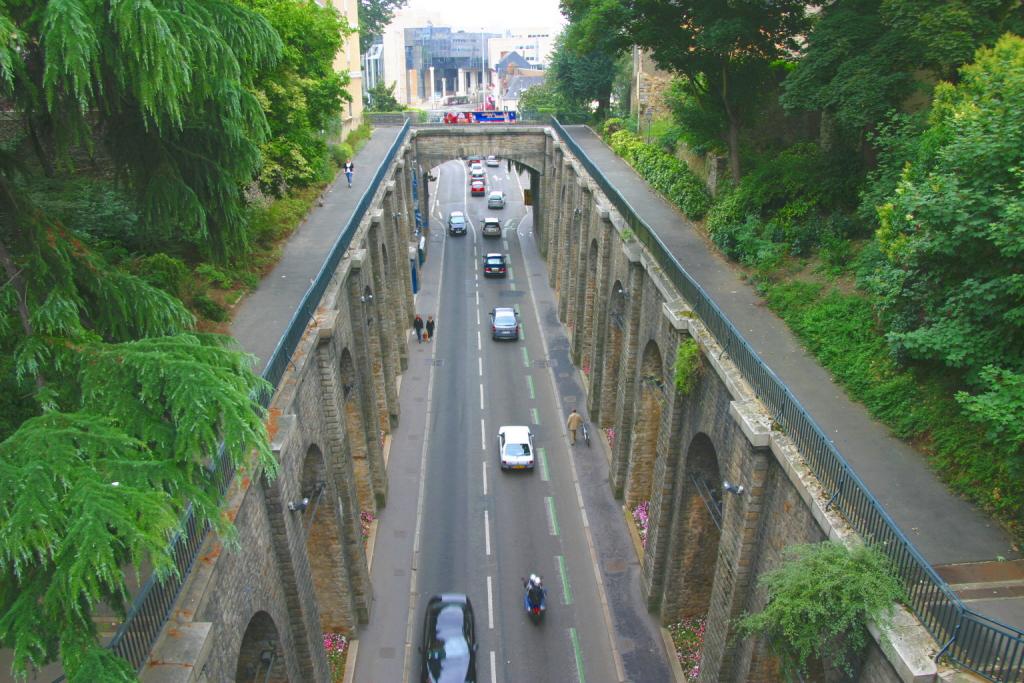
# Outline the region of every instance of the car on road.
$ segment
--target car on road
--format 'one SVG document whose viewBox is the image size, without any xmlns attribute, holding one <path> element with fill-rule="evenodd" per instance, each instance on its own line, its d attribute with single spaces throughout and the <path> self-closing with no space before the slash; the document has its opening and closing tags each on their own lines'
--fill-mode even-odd
<svg viewBox="0 0 1024 683">
<path fill-rule="evenodd" d="M 505 339 L 518 340 L 519 336 L 519 322 L 514 308 L 508 307 L 496 307 L 491 310 L 490 315 L 492 335 L 493 340 Z"/>
<path fill-rule="evenodd" d="M 483 237 L 501 237 L 502 233 L 501 223 L 497 218 L 491 217 L 484 218 L 481 232 Z"/>
<path fill-rule="evenodd" d="M 470 175 L 469 177 L 471 182 L 475 180 L 486 180 L 486 173 L 481 166 L 479 169 L 474 169 L 470 171 Z"/>
<path fill-rule="evenodd" d="M 480 155 L 470 155 L 467 159 L 467 165 L 472 166 L 475 164 L 483 164 L 483 157 Z"/>
<path fill-rule="evenodd" d="M 494 155 L 487 155 L 485 162 L 488 167 L 499 167 L 499 162 L 498 158 Z"/>
<path fill-rule="evenodd" d="M 485 277 L 507 277 L 507 265 L 505 255 L 500 253 L 487 253 L 483 258 L 483 273 Z"/>
<path fill-rule="evenodd" d="M 498 438 L 500 462 L 501 469 L 533 469 L 535 464 L 533 436 L 529 428 L 525 426 L 501 426 L 498 431 Z"/>
<path fill-rule="evenodd" d="M 476 196 L 482 196 L 486 194 L 486 188 L 485 184 L 483 180 L 473 180 L 470 186 L 470 191 L 471 195 Z"/>
<path fill-rule="evenodd" d="M 462 211 L 453 211 L 449 214 L 448 221 L 448 225 L 449 233 L 453 235 L 458 234 L 465 235 L 467 231 L 467 224 L 465 216 Z"/>
<path fill-rule="evenodd" d="M 491 191 L 488 196 L 487 205 L 489 209 L 501 209 L 505 208 L 506 199 L 503 191 L 497 190 Z"/>
<path fill-rule="evenodd" d="M 473 609 L 467 594 L 445 593 L 432 596 L 427 604 L 420 648 L 422 683 L 476 682 L 476 655 L 477 647 Z"/>
</svg>

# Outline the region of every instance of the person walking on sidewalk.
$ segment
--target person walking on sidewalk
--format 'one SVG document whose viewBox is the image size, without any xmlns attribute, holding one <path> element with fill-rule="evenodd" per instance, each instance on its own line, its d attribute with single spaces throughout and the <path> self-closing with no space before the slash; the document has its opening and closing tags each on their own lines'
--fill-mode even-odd
<svg viewBox="0 0 1024 683">
<path fill-rule="evenodd" d="M 568 418 L 567 425 L 570 435 L 571 441 L 571 445 L 575 445 L 577 431 L 583 423 L 583 418 L 574 408 L 571 412 Z"/>
<path fill-rule="evenodd" d="M 350 158 L 345 162 L 344 167 L 344 172 L 347 179 L 348 187 L 351 188 L 354 169 L 354 165 Z"/>
<path fill-rule="evenodd" d="M 434 335 L 435 326 L 435 322 L 432 316 L 433 315 L 429 315 L 425 324 L 425 340 L 429 342 L 433 339 Z"/>
<path fill-rule="evenodd" d="M 422 336 L 424 325 L 424 323 L 420 315 L 416 314 L 413 325 L 417 337 L 417 341 L 419 344 L 422 340 Z"/>
</svg>

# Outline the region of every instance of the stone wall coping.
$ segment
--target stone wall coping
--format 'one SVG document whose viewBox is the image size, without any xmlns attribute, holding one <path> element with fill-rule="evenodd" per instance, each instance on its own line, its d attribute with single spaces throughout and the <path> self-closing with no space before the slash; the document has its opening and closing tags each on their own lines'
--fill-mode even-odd
<svg viewBox="0 0 1024 683">
<path fill-rule="evenodd" d="M 771 431 L 770 418 L 766 415 L 758 402 L 752 399 L 745 401 L 730 401 L 729 412 L 751 445 L 758 448 L 765 448 L 769 446 Z"/>
<path fill-rule="evenodd" d="M 335 309 L 330 309 L 316 315 L 317 331 L 317 338 L 321 341 L 328 341 L 334 336 L 336 329 L 339 312 Z"/>
<path fill-rule="evenodd" d="M 641 248 L 637 242 L 633 241 L 626 242 L 622 241 L 620 236 L 621 249 L 630 263 L 640 263 L 641 259 Z M 616 226 L 614 220 L 612 222 L 618 231 L 620 226 Z"/>
<path fill-rule="evenodd" d="M 387 196 L 394 193 L 396 188 L 396 184 L 394 180 L 390 180 L 385 183 L 384 191 Z"/>
<path fill-rule="evenodd" d="M 372 224 L 379 225 L 382 223 L 383 217 L 383 210 L 377 209 L 370 213 L 370 221 Z"/>
<path fill-rule="evenodd" d="M 360 269 L 364 266 L 364 261 L 367 257 L 366 250 L 365 248 L 350 248 L 349 251 L 350 255 L 349 260 L 351 263 L 353 268 Z"/>
<path fill-rule="evenodd" d="M 199 680 L 202 666 L 197 666 L 205 661 L 212 647 L 212 624 L 208 622 L 194 622 L 179 624 L 168 622 L 161 637 L 152 651 L 142 672 L 139 677 L 143 683 L 191 683 Z"/>
</svg>

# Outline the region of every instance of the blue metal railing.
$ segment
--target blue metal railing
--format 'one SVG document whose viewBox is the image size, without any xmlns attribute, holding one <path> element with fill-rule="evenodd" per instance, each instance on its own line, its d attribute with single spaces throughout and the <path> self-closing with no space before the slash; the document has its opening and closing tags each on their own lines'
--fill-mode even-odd
<svg viewBox="0 0 1024 683">
<path fill-rule="evenodd" d="M 197 558 L 209 525 L 198 520 L 190 505 L 184 516 L 181 530 L 170 543 L 176 572 L 160 581 L 153 575 L 146 581 L 131 604 L 124 620 L 108 645 L 117 655 L 128 661 L 137 669 L 141 669 L 161 630 L 169 617 L 180 592 Z M 371 204 L 378 188 L 398 150 L 408 136 L 409 124 L 407 120 L 379 166 L 368 188 L 362 196 L 332 247 L 322 267 L 294 313 L 286 329 L 270 357 L 262 375 L 276 390 L 294 352 L 328 285 L 343 255 Z M 221 446 L 215 473 L 220 494 L 225 494 L 234 474 L 234 465 Z M 258 401 L 266 409 L 274 392 L 266 392 Z"/>
<path fill-rule="evenodd" d="M 1024 632 L 981 615 L 966 607 L 903 533 L 791 391 L 763 361 L 700 285 L 691 277 L 650 226 L 646 223 L 557 120 L 552 119 L 551 125 L 617 209 L 641 243 L 646 247 L 666 276 L 688 302 L 721 346 L 726 349 L 758 396 L 799 449 L 810 469 L 831 497 L 831 503 L 864 539 L 886 554 L 892 561 L 908 595 L 908 606 L 942 647 L 942 652 L 955 662 L 993 681 L 1016 682 L 1024 680 Z"/>
</svg>

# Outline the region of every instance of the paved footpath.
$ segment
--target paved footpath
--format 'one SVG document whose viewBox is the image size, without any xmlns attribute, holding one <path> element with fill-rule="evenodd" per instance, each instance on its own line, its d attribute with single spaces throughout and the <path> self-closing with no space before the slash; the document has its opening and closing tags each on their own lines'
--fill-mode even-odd
<svg viewBox="0 0 1024 683">
<path fill-rule="evenodd" d="M 1001 559 L 1019 560 L 1022 555 L 1013 548 L 1010 536 L 975 507 L 948 491 L 928 466 L 923 455 L 890 434 L 887 428 L 873 419 L 862 405 L 851 400 L 792 334 L 785 323 L 769 310 L 753 288 L 742 279 L 739 269 L 717 252 L 685 217 L 653 190 L 587 126 L 566 126 L 566 130 L 655 232 L 684 268 L 703 287 L 771 369 L 785 382 L 904 532 L 933 566 L 937 566 L 951 584 L 967 585 L 972 583 L 1024 580 L 1024 562 L 1000 562 Z M 1018 628 L 1024 628 L 1024 597 L 1011 597 L 1014 589 L 994 598 L 968 602 L 973 609 Z M 948 570 L 940 566 L 963 563 L 996 563 Z"/>
<path fill-rule="evenodd" d="M 314 208 L 283 246 L 282 256 L 270 273 L 264 277 L 257 289 L 240 302 L 229 331 L 246 351 L 257 356 L 256 372 L 261 372 L 287 327 L 302 298 L 313 282 L 332 247 L 401 129 L 397 127 L 374 128 L 371 138 L 353 159 L 355 169 L 352 188 L 348 188 L 344 174 L 340 173 L 336 179 L 323 193 L 323 204 Z"/>
</svg>

